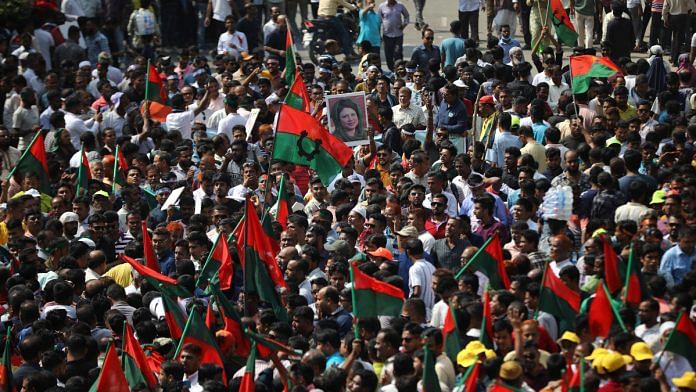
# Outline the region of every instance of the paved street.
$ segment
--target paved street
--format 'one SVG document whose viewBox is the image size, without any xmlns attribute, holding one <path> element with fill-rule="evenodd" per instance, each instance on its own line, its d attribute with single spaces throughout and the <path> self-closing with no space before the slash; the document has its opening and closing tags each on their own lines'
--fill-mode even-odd
<svg viewBox="0 0 696 392">
<path fill-rule="evenodd" d="M 449 29 L 449 24 L 458 17 L 458 0 L 426 0 L 426 5 L 424 11 L 424 19 L 435 32 L 435 40 L 436 44 L 450 36 Z M 411 23 L 405 30 L 404 49 L 404 58 L 409 59 L 414 48 L 422 43 L 421 38 L 421 32 L 415 29 L 415 8 L 413 0 L 402 0 L 409 12 Z M 479 35 L 480 47 L 482 51 L 485 49 L 486 39 L 486 19 L 485 12 L 480 12 L 479 17 Z M 515 34 L 515 38 L 524 44 L 519 23 Z M 646 58 L 646 54 L 639 54 L 633 53 L 631 59 Z M 567 58 L 571 53 L 571 49 L 564 46 L 564 57 Z M 526 60 L 531 62 L 531 51 L 524 51 Z M 308 58 L 307 50 L 299 50 L 304 59 Z M 378 6 L 383 0 L 377 0 Z M 564 66 L 568 63 L 564 61 Z M 537 73 L 534 69 L 532 73 Z"/>
</svg>

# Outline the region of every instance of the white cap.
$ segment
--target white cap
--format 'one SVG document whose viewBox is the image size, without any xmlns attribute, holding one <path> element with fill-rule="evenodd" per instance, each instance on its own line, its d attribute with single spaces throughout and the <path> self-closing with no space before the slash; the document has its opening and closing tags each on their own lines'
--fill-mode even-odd
<svg viewBox="0 0 696 392">
<path fill-rule="evenodd" d="M 659 328 L 659 331 L 662 336 L 665 332 L 666 332 L 675 328 L 676 324 L 676 323 L 672 321 L 668 321 L 663 323 L 662 323 Z"/>
<path fill-rule="evenodd" d="M 78 68 L 81 68 L 86 67 L 91 68 L 91 63 L 88 61 L 83 61 L 79 63 Z"/>
<path fill-rule="evenodd" d="M 95 249 L 96 247 L 96 243 L 92 240 L 88 238 L 84 237 L 78 240 L 78 242 L 81 242 L 85 244 L 91 248 L 91 249 Z"/>
<path fill-rule="evenodd" d="M 65 224 L 65 223 L 74 222 L 79 222 L 79 217 L 76 213 L 72 212 L 64 212 L 60 217 L 59 219 L 60 223 Z"/>
<path fill-rule="evenodd" d="M 35 198 L 40 198 L 41 196 L 40 192 L 37 190 L 32 188 L 32 189 L 27 190 L 24 194 L 26 195 L 30 195 Z"/>
</svg>

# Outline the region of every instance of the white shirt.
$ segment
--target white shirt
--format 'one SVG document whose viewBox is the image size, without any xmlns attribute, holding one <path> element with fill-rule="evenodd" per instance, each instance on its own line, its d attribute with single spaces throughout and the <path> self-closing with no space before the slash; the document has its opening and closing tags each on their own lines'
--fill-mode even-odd
<svg viewBox="0 0 696 392">
<path fill-rule="evenodd" d="M 229 141 L 232 141 L 232 130 L 234 126 L 239 125 L 245 126 L 247 119 L 241 115 L 237 113 L 229 113 L 226 117 L 221 120 L 220 121 L 217 129 L 219 134 L 225 134 L 228 138 Z"/>
<path fill-rule="evenodd" d="M 37 96 L 41 96 L 45 89 L 44 83 L 39 79 L 34 70 L 30 68 L 26 68 L 23 74 L 24 78 L 26 79 L 27 85 L 33 89 Z"/>
<path fill-rule="evenodd" d="M 425 302 L 426 312 L 426 319 L 430 320 L 435 299 L 435 294 L 432 288 L 432 277 L 435 270 L 434 266 L 423 259 L 420 259 L 413 264 L 409 269 L 409 289 L 412 294 L 414 287 L 419 286 L 421 291 L 420 298 Z"/>
<path fill-rule="evenodd" d="M 480 0 L 459 0 L 458 5 L 458 10 L 461 12 L 470 12 L 475 11 L 479 9 L 481 4 Z"/>
<path fill-rule="evenodd" d="M 45 67 L 46 71 L 50 71 L 52 67 L 50 48 L 55 46 L 55 42 L 51 33 L 40 28 L 34 29 L 34 35 L 38 48 L 39 53 L 41 54 L 45 61 Z"/>
<path fill-rule="evenodd" d="M 120 116 L 115 110 L 110 110 L 103 114 L 102 121 L 99 125 L 99 129 L 103 132 L 107 128 L 113 128 L 117 137 L 122 136 L 123 132 L 122 132 L 125 122 L 125 118 Z"/>
<path fill-rule="evenodd" d="M 449 310 L 449 306 L 444 300 L 440 300 L 433 306 L 432 315 L 430 323 L 433 327 L 438 328 L 443 328 L 447 313 Z"/>
<path fill-rule="evenodd" d="M 307 299 L 309 305 L 310 304 L 314 302 L 314 298 L 312 294 L 311 285 L 309 279 L 306 279 L 298 285 L 299 294 L 303 296 Z"/>
<path fill-rule="evenodd" d="M 455 197 L 452 193 L 446 191 L 440 192 L 445 195 L 448 201 L 447 204 L 447 208 L 444 212 L 450 217 L 454 217 L 458 216 L 458 206 L 457 201 Z M 422 204 L 426 208 L 431 209 L 432 193 L 428 193 L 425 198 Z"/>
<path fill-rule="evenodd" d="M 240 52 L 244 52 L 248 51 L 248 45 L 246 36 L 243 32 L 236 31 L 232 33 L 225 32 L 221 34 L 218 41 L 217 48 L 218 54 L 228 54 L 235 58 L 239 58 Z"/>
<path fill-rule="evenodd" d="M 91 119 L 86 122 L 76 115 L 70 112 L 65 112 L 65 116 L 64 116 L 66 128 L 70 135 L 70 139 L 72 144 L 75 149 L 80 149 L 80 137 L 83 133 L 90 132 L 94 132 L 91 128 L 94 122 Z"/>
<path fill-rule="evenodd" d="M 179 130 L 184 140 L 191 139 L 192 128 L 192 124 L 195 117 L 194 111 L 188 109 L 188 111 L 173 113 L 168 114 L 166 118 L 166 126 L 168 131 Z"/>
<path fill-rule="evenodd" d="M 213 7 L 213 13 L 212 18 L 220 22 L 224 22 L 225 18 L 232 13 L 232 11 L 228 1 L 226 0 L 211 0 Z"/>
<path fill-rule="evenodd" d="M 562 92 L 569 89 L 569 85 L 561 81 L 561 84 L 557 86 L 551 81 L 549 84 L 549 93 L 547 102 L 551 108 L 554 112 L 558 106 L 558 102 Z"/>
<path fill-rule="evenodd" d="M 109 65 L 107 72 L 107 79 L 117 85 L 123 81 L 123 73 L 119 68 Z M 95 68 L 92 72 L 92 76 L 94 79 L 98 79 L 98 72 Z"/>
<path fill-rule="evenodd" d="M 420 234 L 419 233 L 418 239 L 422 242 L 424 251 L 428 253 L 429 253 L 433 246 L 436 240 L 435 239 L 427 230 Z"/>
<path fill-rule="evenodd" d="M 553 83 L 551 77 L 546 75 L 544 71 L 540 73 L 536 74 L 533 79 L 532 84 L 534 86 L 536 86 L 540 83 L 544 82 L 550 85 L 551 84 Z"/>
</svg>

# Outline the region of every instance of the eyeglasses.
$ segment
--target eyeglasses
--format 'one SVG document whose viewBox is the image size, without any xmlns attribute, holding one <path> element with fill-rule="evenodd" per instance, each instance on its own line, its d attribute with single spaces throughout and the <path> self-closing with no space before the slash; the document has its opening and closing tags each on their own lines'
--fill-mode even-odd
<svg viewBox="0 0 696 392">
<path fill-rule="evenodd" d="M 363 225 L 369 228 L 374 228 L 377 226 L 374 224 L 370 223 L 366 223 Z"/>
<path fill-rule="evenodd" d="M 423 39 L 430 41 L 434 40 L 434 37 L 426 37 Z"/>
<path fill-rule="evenodd" d="M 445 204 L 441 202 L 431 202 L 431 206 L 435 206 L 433 207 L 440 206 L 444 206 Z"/>
</svg>

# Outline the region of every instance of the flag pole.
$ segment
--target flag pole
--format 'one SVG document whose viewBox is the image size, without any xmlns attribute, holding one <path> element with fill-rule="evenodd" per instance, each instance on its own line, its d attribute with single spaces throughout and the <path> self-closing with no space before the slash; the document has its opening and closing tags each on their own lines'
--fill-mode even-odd
<svg viewBox="0 0 696 392">
<path fill-rule="evenodd" d="M 540 291 L 539 295 L 539 299 L 533 316 L 534 320 L 538 320 L 539 312 L 540 307 L 543 296 L 542 294 L 541 296 L 541 290 L 544 290 L 545 278 L 547 273 L 548 267 L 548 261 L 546 261 L 544 266 L 544 270 L 542 276 Z"/>
<path fill-rule="evenodd" d="M 666 341 L 665 342 L 665 348 L 670 341 L 680 321 L 684 314 L 684 311 L 682 311 L 677 318 L 676 323 L 675 321 L 675 326 L 670 333 Z M 659 367 L 659 365 L 661 360 L 665 352 L 664 347 L 656 361 Z"/>
<path fill-rule="evenodd" d="M 576 96 L 575 91 L 572 86 L 573 79 L 572 66 L 572 60 L 574 56 L 572 54 L 569 59 L 569 70 L 571 86 L 571 94 L 573 98 L 573 103 L 576 117 L 579 119 L 580 115 L 579 113 L 579 109 L 576 100 Z"/>
<path fill-rule="evenodd" d="M 248 273 L 249 263 L 245 260 L 243 272 L 244 276 L 242 284 L 242 291 L 244 294 L 243 309 L 243 313 L 244 317 L 248 317 L 248 309 L 247 305 L 248 301 L 247 284 L 247 277 Z M 246 252 L 248 244 L 248 235 L 249 209 L 249 205 L 251 202 L 249 197 L 247 194 L 246 198 L 244 218 L 244 224 L 243 228 L 244 242 L 243 250 Z M 244 260 L 246 257 L 244 254 Z"/>
<path fill-rule="evenodd" d="M 606 295 L 613 313 L 617 321 L 624 332 L 628 332 L 623 322 L 614 305 L 611 301 L 611 296 L 607 289 L 605 282 L 601 282 L 603 290 L 604 290 L 605 294 Z"/>
<path fill-rule="evenodd" d="M 277 131 L 273 135 L 273 144 L 266 172 L 266 177 L 267 175 L 263 196 L 263 214 L 261 220 L 262 222 L 271 207 L 267 208 L 266 201 L 268 197 L 268 193 L 271 188 L 271 168 L 276 148 L 276 141 Z M 283 107 L 283 104 L 281 104 L 277 115 L 275 116 L 273 129 L 277 130 L 277 124 L 280 113 Z"/>
<path fill-rule="evenodd" d="M 188 318 L 180 339 L 177 346 L 175 353 L 174 358 L 177 358 L 181 351 L 183 347 L 185 339 L 184 338 L 186 337 L 191 324 L 192 317 L 192 313 L 191 313 Z M 191 311 L 195 313 L 196 310 L 192 308 Z"/>
<path fill-rule="evenodd" d="M 145 89 L 144 101 L 147 101 L 149 97 L 149 89 L 150 65 L 150 59 L 148 59 L 147 62 L 146 78 Z"/>
<path fill-rule="evenodd" d="M 353 269 L 355 268 L 355 264 L 351 264 L 349 267 L 349 271 L 351 282 L 351 300 L 353 308 L 353 314 L 357 308 L 356 303 L 355 286 L 355 282 Z M 359 339 L 359 328 L 357 322 L 355 323 L 353 324 L 353 328 L 355 339 Z M 357 321 L 357 317 L 356 320 Z"/>
<path fill-rule="evenodd" d="M 628 288 L 630 281 L 630 279 L 634 255 L 633 253 L 634 247 L 633 242 L 631 242 L 631 244 L 630 248 L 627 269 L 625 275 L 625 280 L 623 290 L 623 305 L 625 306 L 627 302 Z"/>
<path fill-rule="evenodd" d="M 489 238 L 477 251 L 471 258 L 459 271 L 455 276 L 454 275 L 455 280 L 459 279 L 461 276 L 476 259 L 482 251 L 484 251 L 487 245 L 492 241 L 495 236 L 495 235 Z"/>
<path fill-rule="evenodd" d="M 76 196 L 80 196 L 81 185 L 81 181 L 83 173 L 83 157 L 84 159 L 83 151 L 84 143 L 81 143 L 80 152 L 80 163 L 78 167 L 77 185 L 76 192 Z"/>
<path fill-rule="evenodd" d="M 115 159 L 113 171 L 112 176 L 112 195 L 115 195 L 116 189 L 116 178 L 119 162 L 118 156 L 119 152 L 119 146 L 117 142 L 115 149 Z"/>
</svg>

